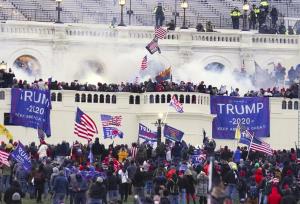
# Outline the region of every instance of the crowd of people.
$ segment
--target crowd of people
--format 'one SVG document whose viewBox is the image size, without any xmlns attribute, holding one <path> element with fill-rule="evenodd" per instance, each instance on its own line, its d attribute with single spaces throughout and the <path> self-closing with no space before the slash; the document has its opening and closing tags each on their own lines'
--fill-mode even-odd
<svg viewBox="0 0 300 204">
<path fill-rule="evenodd" d="M 296 204 L 300 197 L 300 166 L 297 162 L 297 153 L 295 149 L 274 151 L 271 157 L 258 152 L 248 152 L 247 147 L 237 147 L 235 151 L 231 151 L 227 146 L 216 150 L 215 140 L 204 137 L 202 146 L 197 148 L 184 142 L 174 142 L 168 141 L 160 144 L 155 148 L 149 143 L 145 142 L 140 144 L 133 143 L 130 147 L 126 145 L 111 145 L 107 148 L 96 138 L 94 142 L 87 145 L 76 142 L 71 145 L 66 142 L 56 145 L 51 145 L 42 140 L 38 147 L 33 143 L 25 147 L 31 159 L 32 167 L 29 171 L 24 170 L 23 166 L 10 159 L 10 166 L 1 164 L 0 184 L 1 184 L 0 192 L 5 193 L 1 198 L 8 204 L 19 204 L 23 198 L 34 200 L 38 203 L 49 200 L 54 204 L 68 203 L 82 204 L 127 203 L 130 199 L 134 199 L 134 203 L 141 204 L 186 204 L 193 203 L 206 204 L 210 198 L 210 204 L 237 203 L 270 204 Z M 9 152 L 18 145 L 11 140 L 7 145 L 2 141 L 0 149 Z M 213 186 L 209 190 L 209 183 Z"/>
<path fill-rule="evenodd" d="M 0 70 L 0 88 L 22 88 L 26 89 L 35 88 L 45 90 L 51 89 L 52 90 L 65 90 L 88 91 L 115 92 L 131 92 L 135 93 L 154 92 L 193 92 L 206 93 L 212 95 L 246 96 L 251 97 L 257 96 L 261 97 L 265 96 L 270 97 L 275 97 L 298 98 L 298 88 L 297 81 L 300 75 L 300 64 L 296 68 L 291 67 L 286 74 L 286 68 L 279 63 L 276 66 L 274 63 L 274 69 L 271 73 L 266 70 L 262 70 L 258 71 L 252 75 L 248 75 L 244 69 L 238 70 L 234 70 L 233 75 L 236 79 L 236 81 L 251 80 L 253 84 L 259 84 L 263 87 L 273 86 L 273 88 L 263 88 L 256 90 L 249 90 L 246 94 L 241 94 L 238 88 L 228 90 L 225 84 L 218 88 L 211 85 L 206 85 L 203 80 L 198 84 L 182 81 L 178 83 L 170 81 L 164 81 L 159 83 L 151 80 L 139 83 L 124 83 L 116 84 L 98 83 L 97 85 L 85 83 L 86 84 L 81 84 L 76 80 L 70 83 L 66 82 L 50 81 L 45 81 L 40 79 L 30 83 L 25 80 L 17 80 L 10 68 L 8 72 Z M 290 88 L 277 88 L 280 86 L 282 87 L 287 77 Z"/>
</svg>

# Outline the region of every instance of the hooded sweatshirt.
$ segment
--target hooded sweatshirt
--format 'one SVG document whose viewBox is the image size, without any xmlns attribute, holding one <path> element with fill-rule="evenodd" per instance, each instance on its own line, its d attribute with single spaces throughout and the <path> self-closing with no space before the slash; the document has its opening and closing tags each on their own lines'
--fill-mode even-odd
<svg viewBox="0 0 300 204">
<path fill-rule="evenodd" d="M 282 198 L 278 191 L 278 188 L 275 186 L 273 186 L 271 192 L 268 197 L 268 204 L 280 204 L 280 202 Z"/>
</svg>

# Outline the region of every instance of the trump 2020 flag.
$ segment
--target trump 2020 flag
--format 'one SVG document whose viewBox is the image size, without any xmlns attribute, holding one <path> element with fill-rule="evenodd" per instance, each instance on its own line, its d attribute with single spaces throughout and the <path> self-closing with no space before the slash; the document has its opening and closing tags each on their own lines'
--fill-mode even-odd
<svg viewBox="0 0 300 204">
<path fill-rule="evenodd" d="M 30 171 L 31 169 L 31 161 L 30 157 L 25 150 L 25 149 L 22 143 L 20 141 L 17 147 L 11 154 L 11 156 L 16 162 L 21 164 L 23 168 L 27 171 Z"/>
<path fill-rule="evenodd" d="M 183 109 L 183 105 L 176 99 L 175 95 L 173 95 L 169 105 L 175 108 L 175 110 L 179 113 L 183 113 L 184 112 Z"/>
<path fill-rule="evenodd" d="M 51 103 L 50 90 L 29 89 L 25 89 L 13 88 L 11 90 L 11 111 L 10 115 L 11 123 L 21 126 L 35 128 L 40 127 L 49 137 L 51 134 L 50 117 Z"/>
<path fill-rule="evenodd" d="M 241 136 L 239 142 L 239 143 L 244 144 L 248 146 L 250 146 L 252 139 L 252 135 L 247 131 L 249 130 L 244 130 L 246 131 L 241 132 Z"/>
<path fill-rule="evenodd" d="M 180 142 L 182 139 L 184 134 L 185 133 L 177 129 L 167 125 L 165 125 L 164 128 L 164 136 L 168 139 L 174 141 Z"/>
<path fill-rule="evenodd" d="M 123 132 L 118 129 L 119 128 L 113 127 L 103 127 L 104 139 L 113 139 L 117 137 L 121 138 L 122 140 L 123 136 Z"/>
<path fill-rule="evenodd" d="M 148 141 L 153 141 L 153 142 L 157 141 L 157 132 L 155 132 L 150 129 L 144 125 L 140 123 L 139 124 L 139 136 L 138 134 L 139 138 L 140 138 L 144 139 Z"/>
</svg>

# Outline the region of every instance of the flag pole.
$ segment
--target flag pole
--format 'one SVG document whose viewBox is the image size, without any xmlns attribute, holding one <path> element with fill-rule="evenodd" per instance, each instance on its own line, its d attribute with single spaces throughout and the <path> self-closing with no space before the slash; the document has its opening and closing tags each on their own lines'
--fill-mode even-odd
<svg viewBox="0 0 300 204">
<path fill-rule="evenodd" d="M 251 138 L 251 141 L 249 146 L 247 155 L 246 160 L 248 160 L 249 155 L 250 151 L 250 147 L 251 147 L 253 141 L 254 135 L 251 135 L 251 133 L 247 130 L 246 130 L 248 135 L 249 134 L 250 134 Z"/>
</svg>

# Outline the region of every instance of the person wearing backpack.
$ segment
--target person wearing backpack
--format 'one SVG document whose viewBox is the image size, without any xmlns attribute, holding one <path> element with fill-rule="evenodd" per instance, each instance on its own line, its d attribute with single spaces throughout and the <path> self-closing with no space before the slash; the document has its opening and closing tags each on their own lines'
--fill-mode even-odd
<svg viewBox="0 0 300 204">
<path fill-rule="evenodd" d="M 179 204 L 179 191 L 178 178 L 176 173 L 174 174 L 173 174 L 171 179 L 167 182 L 167 189 L 169 193 L 169 200 L 171 204 Z"/>
<path fill-rule="evenodd" d="M 206 172 L 201 171 L 198 175 L 197 178 L 197 182 L 196 191 L 197 195 L 199 198 L 199 204 L 207 204 L 208 185 L 208 176 L 204 173 Z"/>
</svg>

